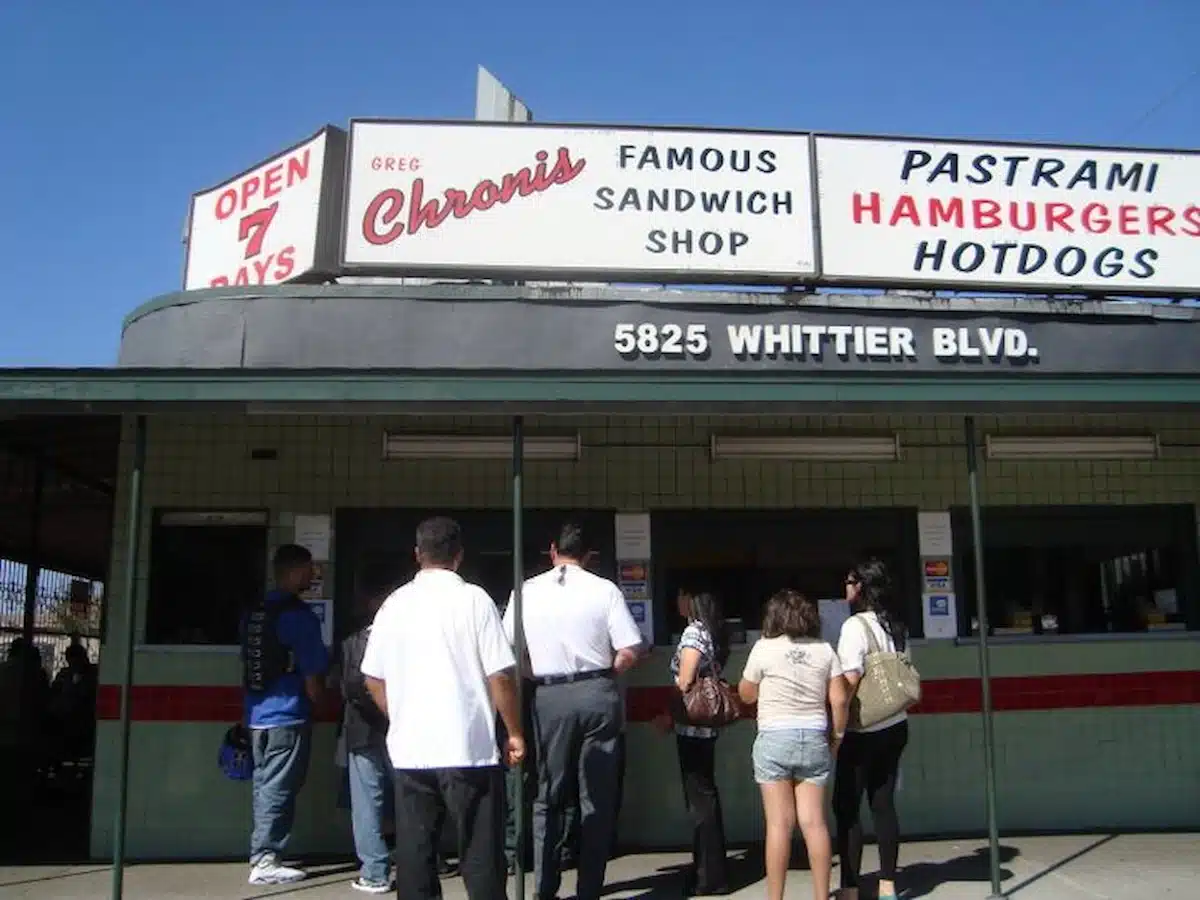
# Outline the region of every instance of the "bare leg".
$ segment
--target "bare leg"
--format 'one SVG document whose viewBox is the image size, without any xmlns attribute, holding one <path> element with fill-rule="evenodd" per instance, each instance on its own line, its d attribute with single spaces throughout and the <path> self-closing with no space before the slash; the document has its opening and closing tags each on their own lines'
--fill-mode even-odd
<svg viewBox="0 0 1200 900">
<path fill-rule="evenodd" d="M 795 784 L 794 798 L 798 823 L 802 832 L 808 855 L 816 900 L 828 900 L 830 888 L 832 852 L 830 837 L 825 818 L 824 801 L 825 795 L 824 786 L 806 782 Z"/>
<path fill-rule="evenodd" d="M 767 880 L 767 900 L 783 900 L 786 877 L 790 860 L 792 835 L 796 824 L 796 808 L 792 781 L 780 781 L 760 784 L 763 802 L 766 826 L 765 861 Z"/>
</svg>

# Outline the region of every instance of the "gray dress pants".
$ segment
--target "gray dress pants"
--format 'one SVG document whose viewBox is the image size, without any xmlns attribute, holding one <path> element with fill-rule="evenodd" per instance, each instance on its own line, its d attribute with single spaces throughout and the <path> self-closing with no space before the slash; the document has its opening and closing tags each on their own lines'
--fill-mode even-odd
<svg viewBox="0 0 1200 900">
<path fill-rule="evenodd" d="M 571 783 L 577 783 L 580 824 L 576 895 L 579 900 L 600 900 L 616 820 L 619 771 L 619 741 L 622 729 L 622 705 L 616 682 L 611 677 L 591 680 L 537 687 L 534 706 L 534 728 L 537 745 L 539 788 L 533 812 L 535 893 L 538 900 L 551 900 L 557 895 L 561 882 L 559 853 Z"/>
</svg>

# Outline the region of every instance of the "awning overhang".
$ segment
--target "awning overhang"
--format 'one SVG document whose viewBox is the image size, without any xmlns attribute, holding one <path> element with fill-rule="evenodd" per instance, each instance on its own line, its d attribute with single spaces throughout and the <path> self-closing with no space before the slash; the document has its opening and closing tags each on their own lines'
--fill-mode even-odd
<svg viewBox="0 0 1200 900">
<path fill-rule="evenodd" d="M 751 375 L 658 373 L 614 374 L 475 372 L 431 374 L 411 371 L 285 370 L 182 370 L 113 368 L 109 369 L 0 369 L 0 416 L 32 414 L 208 413 L 358 415 L 442 412 L 513 414 L 600 412 L 618 414 L 733 414 L 769 407 L 771 413 L 972 412 L 1122 412 L 1182 410 L 1200 408 L 1200 376 L 1129 376 L 1085 377 L 1023 376 Z"/>
</svg>

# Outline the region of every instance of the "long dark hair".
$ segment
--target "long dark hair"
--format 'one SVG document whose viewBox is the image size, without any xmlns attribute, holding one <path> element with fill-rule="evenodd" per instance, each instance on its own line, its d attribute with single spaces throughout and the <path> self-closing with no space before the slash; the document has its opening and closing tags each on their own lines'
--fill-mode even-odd
<svg viewBox="0 0 1200 900">
<path fill-rule="evenodd" d="M 891 576 L 883 562 L 875 557 L 856 564 L 851 570 L 851 575 L 860 585 L 856 612 L 874 611 L 881 626 L 898 651 L 903 651 L 907 642 L 908 630 L 902 605 L 898 601 Z"/>
<path fill-rule="evenodd" d="M 698 622 L 708 631 L 713 643 L 715 661 L 718 667 L 724 668 L 730 655 L 730 645 L 728 628 L 721 603 L 714 593 L 704 591 L 693 593 L 683 590 L 690 598 L 689 610 L 690 618 Z"/>
</svg>

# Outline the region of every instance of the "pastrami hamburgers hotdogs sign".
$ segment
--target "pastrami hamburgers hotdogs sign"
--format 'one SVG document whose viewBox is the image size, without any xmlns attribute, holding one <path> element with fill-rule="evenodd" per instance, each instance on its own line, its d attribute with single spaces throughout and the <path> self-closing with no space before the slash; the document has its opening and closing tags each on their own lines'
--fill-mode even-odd
<svg viewBox="0 0 1200 900">
<path fill-rule="evenodd" d="M 809 281 L 815 274 L 808 141 L 804 135 L 663 130 L 488 126 L 465 124 L 428 125 L 365 121 L 352 124 L 344 256 L 347 268 L 374 271 L 396 269 L 418 273 L 522 273 L 562 275 Z"/>
<path fill-rule="evenodd" d="M 263 284 L 326 273 L 454 278 L 573 279 L 631 282 L 824 284 L 1106 294 L 1196 294 L 1200 286 L 1200 154 L 733 131 L 360 120 L 352 123 L 343 177 L 315 203 L 272 196 L 268 170 L 198 197 L 196 210 L 213 209 L 211 229 L 195 214 L 187 288 L 217 284 Z M 334 266 L 299 260 L 314 243 L 319 247 L 341 244 Z M 260 245 L 276 256 L 246 256 Z"/>
<path fill-rule="evenodd" d="M 1111 293 L 1200 289 L 1200 155 L 1019 146 L 817 137 L 816 146 L 824 278 L 847 283 L 916 283 L 950 287 L 976 286 L 1015 289 L 1101 290 Z"/>
</svg>

